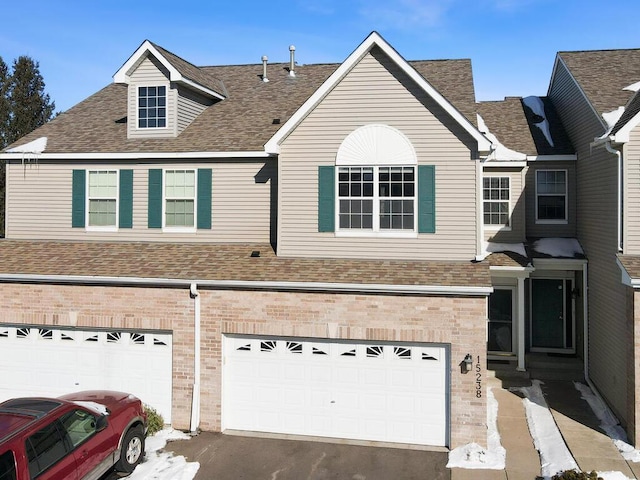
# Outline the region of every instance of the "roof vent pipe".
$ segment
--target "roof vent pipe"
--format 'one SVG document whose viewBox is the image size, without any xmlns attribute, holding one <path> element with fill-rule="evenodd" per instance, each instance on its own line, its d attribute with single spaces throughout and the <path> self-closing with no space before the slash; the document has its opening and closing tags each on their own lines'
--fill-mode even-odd
<svg viewBox="0 0 640 480">
<path fill-rule="evenodd" d="M 263 68 L 262 81 L 265 82 L 269 82 L 268 78 L 267 77 L 267 65 L 268 57 L 265 55 L 264 54 L 261 58 L 263 64 Z"/>
<path fill-rule="evenodd" d="M 291 77 L 295 77 L 295 48 L 294 44 L 289 46 L 290 55 L 290 59 L 289 74 Z"/>
</svg>

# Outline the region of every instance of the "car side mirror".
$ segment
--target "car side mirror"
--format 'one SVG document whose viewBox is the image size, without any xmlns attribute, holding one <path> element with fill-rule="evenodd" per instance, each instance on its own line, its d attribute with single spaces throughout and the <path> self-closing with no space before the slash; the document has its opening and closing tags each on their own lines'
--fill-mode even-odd
<svg viewBox="0 0 640 480">
<path fill-rule="evenodd" d="M 98 417 L 96 427 L 96 431 L 101 431 L 105 429 L 108 425 L 108 423 L 107 416 L 102 416 Z"/>
</svg>

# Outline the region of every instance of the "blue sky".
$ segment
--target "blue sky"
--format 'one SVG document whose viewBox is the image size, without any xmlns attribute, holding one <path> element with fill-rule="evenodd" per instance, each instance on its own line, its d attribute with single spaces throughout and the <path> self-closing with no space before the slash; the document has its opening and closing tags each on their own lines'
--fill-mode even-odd
<svg viewBox="0 0 640 480">
<path fill-rule="evenodd" d="M 625 48 L 640 48 L 640 3 L 636 0 L 607 1 L 577 0 L 271 0 L 179 1 L 93 0 L 74 1 L 32 0 L 26 4 L 12 2 L 0 7 L 3 19 L 0 35 L 0 55 L 8 65 L 19 55 L 28 55 L 38 61 L 46 83 L 46 90 L 56 103 L 56 110 L 66 110 L 112 81 L 112 76 L 143 41 L 149 39 L 197 65 L 260 63 L 261 55 L 268 55 L 270 61 L 288 61 L 288 45 L 295 44 L 297 63 L 340 62 L 346 58 L 371 31 L 377 30 L 406 60 L 456 58 L 471 58 L 474 72 L 476 95 L 479 100 L 496 100 L 508 96 L 545 95 L 556 51 Z"/>
</svg>

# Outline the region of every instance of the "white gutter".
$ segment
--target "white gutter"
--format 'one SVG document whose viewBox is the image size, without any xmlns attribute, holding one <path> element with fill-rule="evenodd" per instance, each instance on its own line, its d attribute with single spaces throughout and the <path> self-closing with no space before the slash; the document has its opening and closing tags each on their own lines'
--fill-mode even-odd
<svg viewBox="0 0 640 480">
<path fill-rule="evenodd" d="M 103 153 L 97 152 L 75 153 L 40 153 L 38 158 L 41 160 L 112 160 L 116 159 L 120 160 L 137 159 L 179 159 L 222 158 L 270 158 L 274 155 L 261 151 L 237 151 L 232 152 L 218 151 L 209 152 L 204 151 L 202 152 L 111 152 Z M 0 159 L 10 160 L 20 158 L 21 153 L 6 153 L 0 153 Z"/>
<path fill-rule="evenodd" d="M 57 283 L 67 284 L 72 283 L 136 285 L 185 286 L 195 283 L 200 287 L 219 288 L 232 288 L 304 291 L 328 291 L 351 292 L 447 295 L 486 296 L 493 292 L 493 287 L 422 285 L 396 285 L 374 284 L 314 282 L 258 281 L 177 279 L 163 278 L 115 277 L 19 274 L 0 274 L 0 282 Z"/>
<path fill-rule="evenodd" d="M 200 295 L 197 289 L 197 283 L 190 283 L 190 295 L 194 300 L 194 380 L 192 392 L 192 404 L 190 430 L 192 435 L 197 434 L 200 418 L 200 377 L 201 367 L 200 363 L 201 351 L 201 331 L 200 308 Z"/>
<path fill-rule="evenodd" d="M 623 248 L 622 241 L 622 197 L 623 193 L 622 156 L 620 151 L 612 148 L 609 140 L 604 145 L 607 151 L 617 156 L 617 181 L 618 185 L 617 206 L 617 248 L 618 252 L 622 252 Z"/>
</svg>

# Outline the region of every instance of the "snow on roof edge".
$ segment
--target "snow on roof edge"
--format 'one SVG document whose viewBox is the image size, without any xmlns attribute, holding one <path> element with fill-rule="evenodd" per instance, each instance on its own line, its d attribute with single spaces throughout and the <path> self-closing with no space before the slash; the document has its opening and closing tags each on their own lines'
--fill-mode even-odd
<svg viewBox="0 0 640 480">
<path fill-rule="evenodd" d="M 47 142 L 48 141 L 47 137 L 40 137 L 25 144 L 15 147 L 6 150 L 6 153 L 27 153 L 38 154 L 43 153 L 46 148 Z"/>
<path fill-rule="evenodd" d="M 526 160 L 527 156 L 526 154 L 509 149 L 500 142 L 495 135 L 491 133 L 484 120 L 480 114 L 477 115 L 478 130 L 486 136 L 491 142 L 494 149 L 487 158 L 491 160 L 502 161 L 521 161 Z"/>
</svg>

